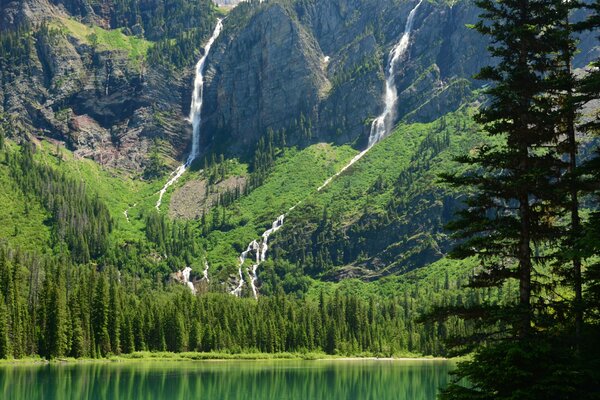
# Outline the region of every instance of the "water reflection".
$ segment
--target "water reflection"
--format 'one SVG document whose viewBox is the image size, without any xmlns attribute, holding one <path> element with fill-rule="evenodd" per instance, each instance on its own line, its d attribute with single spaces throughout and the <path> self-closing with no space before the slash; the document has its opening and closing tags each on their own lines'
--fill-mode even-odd
<svg viewBox="0 0 600 400">
<path fill-rule="evenodd" d="M 404 399 L 425 400 L 435 399 L 437 389 L 447 383 L 452 363 L 440 361 L 246 361 L 159 362 L 142 362 L 97 364 L 25 366 L 0 366 L 0 397 L 4 399 L 190 399 L 242 399 L 246 400 L 263 399 L 329 399 Z"/>
</svg>

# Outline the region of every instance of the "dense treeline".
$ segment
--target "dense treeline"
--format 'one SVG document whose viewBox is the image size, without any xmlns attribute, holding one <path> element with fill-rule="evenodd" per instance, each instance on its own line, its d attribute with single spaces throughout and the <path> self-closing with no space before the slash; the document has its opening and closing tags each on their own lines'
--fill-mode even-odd
<svg viewBox="0 0 600 400">
<path fill-rule="evenodd" d="M 351 354 L 368 353 L 386 355 L 414 352 L 430 354 L 444 354 L 443 340 L 452 335 L 467 334 L 472 330 L 459 319 L 438 323 L 416 324 L 413 318 L 420 307 L 419 298 L 432 289 L 444 287 L 448 290 L 440 299 L 445 303 L 470 305 L 484 300 L 501 302 L 504 295 L 501 291 L 481 297 L 482 293 L 471 290 L 457 296 L 449 295 L 451 288 L 459 290 L 460 282 L 436 281 L 433 287 L 414 287 L 404 293 L 389 297 L 362 296 L 339 290 L 330 294 L 321 293 L 316 299 L 289 297 L 282 292 L 255 300 L 214 293 L 195 296 L 184 286 L 140 279 L 111 267 L 98 271 L 94 265 L 75 265 L 65 257 L 44 257 L 21 253 L 0 246 L 0 357 L 20 357 L 37 354 L 50 358 L 67 356 L 80 357 L 98 357 L 144 350 L 161 351 L 285 352 L 325 352 L 329 354 Z"/>
<path fill-rule="evenodd" d="M 24 143 L 20 152 L 5 151 L 4 161 L 9 167 L 12 177 L 18 184 L 23 193 L 40 202 L 52 216 L 51 220 L 54 244 L 56 246 L 66 245 L 74 261 L 84 263 L 101 256 L 105 253 L 109 245 L 109 235 L 112 225 L 111 219 L 108 209 L 98 197 L 90 195 L 86 187 L 85 183 L 76 181 L 53 168 L 36 162 L 33 157 L 34 149 L 30 143 Z"/>
<path fill-rule="evenodd" d="M 467 171 L 443 176 L 446 181 L 469 194 L 466 204 L 450 227 L 461 241 L 452 254 L 456 258 L 478 257 L 480 265 L 469 284 L 476 288 L 498 287 L 508 282 L 516 282 L 519 288 L 508 303 L 441 308 L 431 315 L 459 315 L 465 319 L 480 322 L 482 330 L 464 338 L 458 349 L 469 351 L 477 347 L 473 360 L 460 364 L 455 382 L 442 392 L 443 399 L 538 399 L 545 398 L 578 399 L 597 398 L 600 391 L 598 340 L 600 333 L 597 290 L 598 278 L 594 258 L 598 256 L 597 214 L 586 222 L 583 204 L 597 211 L 599 164 L 597 155 L 584 163 L 578 155 L 584 147 L 581 132 L 598 134 L 598 115 L 593 115 L 591 121 L 580 118 L 585 104 L 600 97 L 598 63 L 577 75 L 572 69 L 572 60 L 577 50 L 576 31 L 600 28 L 600 5 L 598 1 L 586 3 L 543 0 L 507 1 L 477 0 L 483 14 L 474 28 L 491 39 L 490 54 L 500 62 L 482 69 L 478 78 L 492 82 L 487 90 L 490 100 L 475 117 L 491 140 L 458 159 Z M 582 23 L 572 23 L 573 10 L 589 7 L 588 19 Z"/>
<path fill-rule="evenodd" d="M 183 223 L 172 221 L 164 215 L 153 210 L 145 217 L 145 228 L 146 238 L 155 245 L 154 247 L 159 254 L 165 257 L 167 265 L 173 270 L 183 269 L 187 265 L 191 265 L 196 257 L 201 255 L 200 247 L 196 240 L 192 227 L 189 222 Z"/>
<path fill-rule="evenodd" d="M 199 58 L 198 50 L 210 34 L 210 26 L 206 29 L 193 29 L 180 33 L 173 39 L 165 39 L 157 42 L 153 47 L 149 49 L 147 57 L 150 64 L 157 64 L 170 66 L 179 69 L 193 65 Z"/>
</svg>

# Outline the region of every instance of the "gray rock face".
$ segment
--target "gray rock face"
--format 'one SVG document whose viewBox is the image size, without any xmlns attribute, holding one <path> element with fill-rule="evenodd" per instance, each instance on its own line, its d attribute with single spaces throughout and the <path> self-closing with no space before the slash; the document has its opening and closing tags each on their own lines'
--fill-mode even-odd
<svg viewBox="0 0 600 400">
<path fill-rule="evenodd" d="M 322 54 L 316 42 L 289 10 L 278 4 L 264 5 L 241 29 L 233 29 L 226 24 L 226 29 L 219 39 L 218 45 L 209 57 L 209 66 L 205 74 L 207 83 L 204 93 L 203 132 L 209 132 L 202 136 L 204 146 L 213 145 L 217 150 L 239 153 L 251 148 L 268 128 L 275 130 L 289 128 L 293 120 L 298 118 L 300 114 L 315 116 L 321 90 L 328 83 L 321 66 Z"/>
<path fill-rule="evenodd" d="M 225 30 L 208 61 L 204 107 L 203 144 L 205 152 L 212 151 L 244 154 L 268 130 L 287 129 L 288 143 L 301 145 L 316 141 L 343 143 L 353 142 L 362 147 L 370 130 L 370 120 L 381 112 L 388 52 L 402 36 L 408 12 L 416 5 L 415 1 L 396 2 L 391 0 L 314 0 L 285 6 L 274 3 L 236 8 L 225 22 Z M 485 58 L 486 41 L 479 35 L 464 26 L 476 22 L 479 11 L 468 0 L 451 7 L 445 4 L 423 3 L 417 14 L 410 48 L 396 79 L 399 93 L 397 117 L 420 121 L 429 121 L 457 108 L 470 93 L 471 76 L 491 60 Z M 302 126 L 297 122 L 301 119 L 308 121 Z"/>
<path fill-rule="evenodd" d="M 208 58 L 204 95 L 201 143 L 204 152 L 248 155 L 260 137 L 270 130 L 286 130 L 288 145 L 304 145 L 318 141 L 353 144 L 364 148 L 372 119 L 382 111 L 385 73 L 389 51 L 402 35 L 406 19 L 417 0 L 323 0 L 287 1 L 272 0 L 265 2 L 242 2 L 226 17 L 224 30 Z M 170 71 L 155 66 L 135 65 L 120 51 L 96 51 L 66 34 L 56 34 L 35 40 L 27 75 L 0 69 L 0 111 L 17 116 L 23 124 L 36 134 L 64 140 L 80 153 L 106 164 L 136 171 L 143 168 L 149 146 L 154 139 L 161 139 L 162 152 L 173 160 L 181 160 L 188 149 L 191 131 L 186 119 L 193 79 L 192 71 Z M 481 67 L 492 62 L 487 55 L 485 38 L 464 26 L 477 20 L 479 11 L 471 0 L 460 0 L 451 7 L 444 3 L 423 2 L 416 15 L 410 47 L 396 78 L 399 96 L 396 113 L 399 119 L 427 122 L 459 107 L 475 88 L 483 84 L 471 78 Z M 0 29 L 12 29 L 25 23 L 37 26 L 47 19 L 68 18 L 67 11 L 102 25 L 109 13 L 108 2 L 45 0 L 0 0 Z M 584 66 L 599 54 L 595 33 L 586 33 L 580 40 L 584 49 L 577 57 L 575 66 Z M 132 26 L 131 31 L 141 33 L 142 26 Z"/>
<path fill-rule="evenodd" d="M 63 32 L 57 30 L 48 35 L 35 35 L 28 73 L 1 71 L 3 84 L 0 88 L 1 112 L 14 115 L 37 136 L 45 136 L 64 141 L 79 154 L 93 159 L 104 165 L 122 168 L 132 172 L 141 171 L 146 161 L 149 147 L 154 139 L 162 139 L 165 154 L 178 161 L 187 150 L 191 129 L 184 116 L 187 112 L 184 99 L 190 97 L 188 77 L 182 74 L 132 62 L 125 52 L 96 50 Z M 0 16 L 10 24 L 2 27 L 18 26 L 24 23 L 39 24 L 45 21 L 69 17 L 61 9 L 44 0 L 25 0 L 3 4 Z"/>
</svg>

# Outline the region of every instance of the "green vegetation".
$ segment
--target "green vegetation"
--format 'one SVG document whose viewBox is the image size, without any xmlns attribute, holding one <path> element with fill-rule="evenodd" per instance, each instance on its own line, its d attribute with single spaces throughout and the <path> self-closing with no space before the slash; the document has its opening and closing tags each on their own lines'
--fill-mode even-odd
<svg viewBox="0 0 600 400">
<path fill-rule="evenodd" d="M 60 20 L 59 24 L 65 27 L 67 33 L 71 35 L 81 42 L 86 44 L 98 51 L 124 51 L 132 61 L 137 62 L 145 58 L 149 50 L 152 46 L 151 42 L 137 37 L 124 34 L 122 29 L 106 30 L 97 26 L 88 26 L 72 19 L 65 18 Z"/>
<path fill-rule="evenodd" d="M 500 62 L 483 68 L 477 78 L 493 83 L 486 91 L 490 101 L 481 108 L 475 119 L 483 125 L 485 136 L 496 138 L 497 142 L 483 144 L 457 159 L 471 170 L 442 175 L 447 183 L 470 194 L 450 227 L 459 241 L 450 256 L 460 259 L 476 257 L 479 264 L 469 282 L 470 288 L 499 289 L 510 283 L 519 286 L 505 302 L 455 306 L 441 306 L 431 313 L 430 321 L 459 316 L 466 321 L 477 321 L 478 327 L 473 334 L 463 336 L 454 348 L 464 352 L 475 351 L 473 358 L 460 364 L 453 383 L 441 393 L 441 399 L 543 399 L 547 398 L 578 399 L 596 398 L 600 387 L 597 340 L 600 330 L 597 316 L 598 300 L 593 294 L 584 300 L 584 286 L 597 287 L 597 274 L 581 274 L 590 254 L 584 250 L 581 194 L 591 193 L 585 174 L 598 175 L 598 160 L 594 159 L 580 172 L 578 154 L 582 146 L 576 133 L 579 110 L 584 103 L 598 96 L 598 92 L 585 90 L 589 77 L 582 81 L 572 72 L 571 67 L 577 44 L 569 16 L 582 4 L 559 1 L 523 2 L 480 0 L 476 2 L 484 12 L 474 29 L 491 39 L 490 54 Z M 586 22 L 595 28 L 599 26 L 598 15 Z M 597 229 L 591 225 L 589 235 L 593 237 Z M 589 203 L 594 210 L 598 204 Z"/>
<path fill-rule="evenodd" d="M 235 354 L 245 357 L 263 358 L 259 353 L 296 353 L 311 358 L 318 354 L 391 356 L 413 354 L 444 354 L 442 339 L 453 333 L 470 332 L 471 328 L 457 320 L 451 323 L 414 325 L 414 307 L 424 307 L 416 300 L 423 295 L 418 289 L 391 297 L 352 294 L 351 290 L 340 288 L 327 294 L 320 288 L 318 295 L 299 298 L 279 294 L 258 299 L 240 299 L 228 294 L 210 293 L 195 297 L 184 285 L 167 285 L 121 271 L 106 265 L 99 272 L 94 265 L 74 265 L 64 256 L 39 256 L 17 252 L 3 246 L 0 250 L 0 286 L 3 296 L 0 312 L 0 349 L 5 357 L 19 358 L 39 354 L 47 358 L 74 357 L 104 357 L 141 351 L 199 352 Z M 450 291 L 443 295 L 452 305 L 456 300 L 466 305 L 478 300 L 475 296 L 454 297 Z M 183 354 L 182 358 L 205 358 L 211 354 Z M 447 289 L 460 287 L 461 282 L 447 279 Z M 497 293 L 486 296 L 489 301 L 496 301 Z M 132 358 L 144 356 L 133 354 Z"/>
<path fill-rule="evenodd" d="M 114 220 L 121 218 L 110 234 L 106 231 L 97 239 L 109 248 L 101 254 L 95 252 L 81 253 L 69 235 L 62 238 L 53 234 L 46 244 L 37 242 L 33 253 L 14 249 L 21 242 L 9 238 L 10 246 L 0 250 L 0 274 L 5 310 L 0 309 L 0 346 L 7 356 L 17 358 L 39 354 L 45 357 L 96 357 L 139 351 L 203 351 L 210 355 L 189 355 L 196 358 L 209 357 L 217 352 L 235 355 L 292 352 L 309 359 L 320 353 L 344 355 L 402 356 L 416 354 L 446 354 L 442 342 L 450 333 L 469 332 L 471 327 L 454 321 L 446 325 L 418 325 L 415 317 L 434 303 L 421 300 L 433 288 L 448 287 L 442 297 L 430 297 L 432 301 L 468 303 L 481 300 L 478 294 L 462 291 L 464 273 L 443 274 L 441 268 L 433 268 L 436 274 L 418 278 L 424 282 L 417 288 L 411 276 L 379 285 L 347 280 L 339 285 L 317 283 L 303 276 L 301 289 L 270 275 L 268 264 L 262 276 L 265 296 L 258 301 L 213 292 L 194 297 L 185 286 L 169 282 L 168 275 L 173 271 L 193 264 L 198 272 L 207 248 L 220 256 L 229 254 L 234 267 L 239 246 L 255 238 L 276 215 L 311 194 L 324 179 L 347 162 L 356 152 L 349 148 L 319 144 L 303 150 L 287 149 L 277 156 L 262 185 L 236 200 L 227 209 L 231 221 L 247 224 L 231 230 L 210 229 L 206 238 L 196 236 L 195 225 L 170 221 L 152 210 L 155 199 L 153 184 L 135 183 L 89 161 L 76 159 L 68 151 L 45 143 L 35 149 L 27 145 L 18 148 L 10 142 L 1 152 L 9 181 L 14 181 L 15 194 L 25 193 L 37 204 L 45 218 L 39 222 L 50 235 L 66 223 L 74 229 L 88 229 L 77 222 L 81 217 L 101 225 L 107 209 Z M 58 208 L 49 207 L 49 200 L 65 195 L 77 198 L 74 218 L 59 222 L 55 217 Z M 121 216 L 123 207 L 138 197 L 149 196 L 127 224 Z M 244 173 L 243 165 L 230 163 L 227 169 L 217 164 L 209 168 L 218 180 L 232 173 Z M 226 276 L 210 270 L 214 287 L 203 288 L 221 292 Z M 40 173 L 55 191 L 48 193 L 37 184 Z M 499 301 L 500 291 L 486 294 L 491 301 Z M 101 214 L 87 214 L 88 203 Z M 221 249 L 213 250 L 211 240 L 220 241 Z M 50 248 L 58 255 L 39 256 Z M 72 184 L 77 189 L 76 195 L 69 191 Z M 95 184 L 82 187 L 81 180 Z M 85 234 L 78 234 L 71 237 L 95 237 Z M 293 295 L 283 294 L 283 287 Z"/>
<path fill-rule="evenodd" d="M 25 196 L 20 190 L 18 186 L 10 176 L 10 171 L 6 163 L 0 162 L 0 186 L 2 189 L 0 192 L 0 220 L 4 222 L 0 226 L 0 240 L 5 241 L 7 240 L 15 246 L 29 251 L 37 250 L 49 245 L 50 241 L 50 228 L 43 223 L 49 215 L 37 200 Z"/>
<path fill-rule="evenodd" d="M 376 257 L 384 257 L 385 269 L 378 271 L 381 275 L 415 268 L 437 260 L 450 241 L 442 228 L 458 205 L 455 195 L 444 185 L 438 182 L 438 173 L 461 168 L 453 161 L 453 157 L 478 143 L 478 127 L 472 120 L 473 109 L 465 107 L 429 124 L 399 124 L 395 131 L 343 174 L 335 179 L 321 192 L 312 196 L 290 214 L 289 219 L 274 243 L 276 257 L 290 261 L 311 275 L 338 275 L 352 265 L 366 266 L 366 269 L 356 270 L 360 275 L 368 275 L 380 267 L 369 263 Z"/>
</svg>

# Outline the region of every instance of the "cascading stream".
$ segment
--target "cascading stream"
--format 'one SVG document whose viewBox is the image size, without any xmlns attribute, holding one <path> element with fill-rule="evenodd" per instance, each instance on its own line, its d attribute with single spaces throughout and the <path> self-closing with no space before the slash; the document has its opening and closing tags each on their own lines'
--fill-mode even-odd
<svg viewBox="0 0 600 400">
<path fill-rule="evenodd" d="M 372 124 L 367 148 L 358 154 L 338 172 L 326 180 L 316 191 L 320 192 L 334 179 L 344 172 L 360 159 L 376 144 L 390 133 L 395 121 L 395 112 L 398 96 L 395 79 L 398 65 L 405 55 L 410 43 L 410 37 L 416 12 L 423 0 L 419 0 L 417 4 L 410 12 L 406 23 L 404 32 L 400 40 L 392 49 L 389 55 L 384 100 L 385 107 L 382 113 L 374 120 Z M 251 242 L 246 250 L 239 257 L 239 279 L 238 286 L 230 292 L 237 296 L 241 295 L 244 280 L 242 268 L 249 252 L 256 251 L 256 262 L 247 271 L 250 278 L 250 283 L 254 297 L 258 298 L 258 291 L 256 286 L 257 276 L 257 268 L 265 260 L 268 247 L 268 239 L 271 234 L 282 227 L 285 218 L 287 214 L 283 214 L 274 221 L 271 229 L 264 232 L 260 244 L 255 240 Z M 300 202 L 289 209 L 290 212 L 298 206 Z"/>
<path fill-rule="evenodd" d="M 209 265 L 207 261 L 205 259 L 205 267 L 203 271 L 203 279 L 208 283 L 210 282 L 208 274 L 209 269 Z"/>
<path fill-rule="evenodd" d="M 410 35 L 412 31 L 414 19 L 416 12 L 423 0 L 419 0 L 416 6 L 410 12 L 406 23 L 404 32 L 399 42 L 394 46 L 389 55 L 384 102 L 385 106 L 383 113 L 373 121 L 371 128 L 367 150 L 377 143 L 389 134 L 395 121 L 396 108 L 398 97 L 396 86 L 395 77 L 400 60 L 404 58 L 410 42 Z"/>
<path fill-rule="evenodd" d="M 204 79 L 204 67 L 211 48 L 215 41 L 221 33 L 223 27 L 221 18 L 219 19 L 211 37 L 204 48 L 204 53 L 196 65 L 196 70 L 194 86 L 192 95 L 189 119 L 193 127 L 192 144 L 192 149 L 185 163 L 179 166 L 176 170 L 171 173 L 170 178 L 159 192 L 159 197 L 155 206 L 159 211 L 164 196 L 170 186 L 171 186 L 183 175 L 186 170 L 199 155 L 200 139 L 201 112 L 202 106 Z"/>
<path fill-rule="evenodd" d="M 353 159 L 334 175 L 326 180 L 317 190 L 320 192 L 335 178 L 339 176 L 360 159 L 376 144 L 384 138 L 391 132 L 396 116 L 396 109 L 398 96 L 395 79 L 399 63 L 404 57 L 410 43 L 410 38 L 416 13 L 423 0 L 420 0 L 414 8 L 410 12 L 406 22 L 404 32 L 399 42 L 390 51 L 388 64 L 384 98 L 384 102 L 385 106 L 383 112 L 372 122 L 367 148 L 356 155 Z"/>
<path fill-rule="evenodd" d="M 240 296 L 244 282 L 242 269 L 245 261 L 251 252 L 255 252 L 255 263 L 250 267 L 246 271 L 250 277 L 250 283 L 254 298 L 258 298 L 258 290 L 256 286 L 257 276 L 257 269 L 266 259 L 268 248 L 268 243 L 269 237 L 283 226 L 285 214 L 278 217 L 272 224 L 271 228 L 263 232 L 260 243 L 254 240 L 250 243 L 245 251 L 240 254 L 239 261 L 240 261 L 238 270 L 239 278 L 238 286 L 230 293 L 235 295 Z"/>
<path fill-rule="evenodd" d="M 190 276 L 192 269 L 191 267 L 185 267 L 181 273 L 182 277 L 184 283 L 189 287 L 193 294 L 196 294 L 196 289 L 193 283 L 190 279 Z"/>
<path fill-rule="evenodd" d="M 194 87 L 192 95 L 189 120 L 192 124 L 192 148 L 185 163 L 181 165 L 174 171 L 170 174 L 170 178 L 159 192 L 159 197 L 156 203 L 155 208 L 160 211 L 162 200 L 169 187 L 173 185 L 185 172 L 197 157 L 199 153 L 201 114 L 203 94 L 204 78 L 204 67 L 212 46 L 222 31 L 222 20 L 219 19 L 211 37 L 205 46 L 203 55 L 196 65 Z M 184 282 L 195 295 L 196 291 L 194 284 L 190 281 L 191 267 L 185 267 L 181 273 Z M 204 277 L 208 283 L 208 264 L 205 263 Z M 129 223 L 128 209 L 124 213 L 127 220 Z"/>
</svg>

